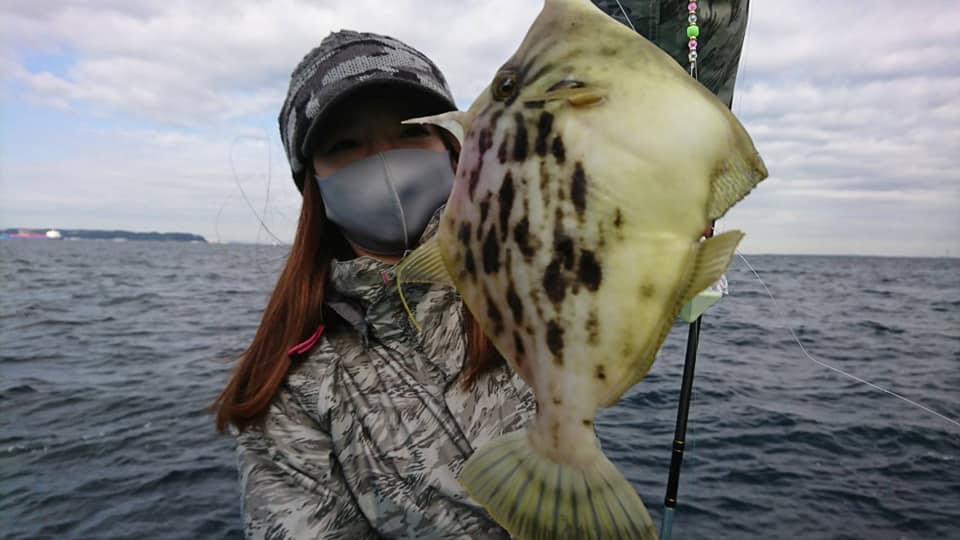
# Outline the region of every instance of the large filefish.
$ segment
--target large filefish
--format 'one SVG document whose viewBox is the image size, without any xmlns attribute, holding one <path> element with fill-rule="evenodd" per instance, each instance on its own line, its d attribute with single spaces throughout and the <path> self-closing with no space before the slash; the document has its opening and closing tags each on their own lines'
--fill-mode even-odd
<svg viewBox="0 0 960 540">
<path fill-rule="evenodd" d="M 466 490 L 515 536 L 522 538 L 655 538 L 651 519 L 638 495 L 602 452 L 593 425 L 596 409 L 613 404 L 648 372 L 682 305 L 721 276 L 743 234 L 735 230 L 700 242 L 703 229 L 746 195 L 767 173 L 747 133 L 726 107 L 662 51 L 584 0 L 548 0 L 519 48 L 467 111 L 414 120 L 444 126 L 463 141 L 456 180 L 436 236 L 398 266 L 398 281 L 447 281 L 454 285 L 497 348 L 535 392 L 537 415 L 527 431 L 508 434 L 477 450 L 464 466 L 460 479 Z"/>
</svg>

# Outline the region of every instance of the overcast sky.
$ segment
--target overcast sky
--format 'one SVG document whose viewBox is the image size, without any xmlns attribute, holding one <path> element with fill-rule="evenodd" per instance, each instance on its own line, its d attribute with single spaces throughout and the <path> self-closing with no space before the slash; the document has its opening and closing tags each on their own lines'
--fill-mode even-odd
<svg viewBox="0 0 960 540">
<path fill-rule="evenodd" d="M 259 224 L 257 213 L 283 242 L 292 239 L 300 202 L 280 146 L 276 120 L 293 66 L 329 32 L 344 28 L 388 34 L 410 43 L 434 59 L 447 76 L 459 105 L 466 108 L 517 46 L 541 6 L 541 0 L 466 0 L 164 1 L 104 0 L 100 2 L 8 0 L 0 8 L 0 74 L 0 227 L 110 228 L 192 232 L 220 241 L 271 241 Z M 739 228 L 748 232 L 742 248 L 746 253 L 839 253 L 899 255 L 960 255 L 960 26 L 960 8 L 955 0 L 846 2 L 831 0 L 754 0 L 733 108 L 754 139 L 772 175 L 725 219 L 720 228 Z"/>
</svg>

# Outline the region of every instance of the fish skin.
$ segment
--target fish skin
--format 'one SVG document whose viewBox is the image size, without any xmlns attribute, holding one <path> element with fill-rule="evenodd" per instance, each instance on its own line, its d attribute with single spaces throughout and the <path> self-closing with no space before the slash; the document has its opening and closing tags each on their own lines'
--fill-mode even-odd
<svg viewBox="0 0 960 540">
<path fill-rule="evenodd" d="M 598 408 L 610 405 L 648 372 L 683 303 L 702 289 L 689 289 L 726 266 L 730 257 L 704 260 L 708 247 L 699 241 L 702 231 L 767 175 L 748 135 L 730 111 L 667 55 L 584 0 L 548 0 L 516 53 L 506 62 L 492 82 L 467 111 L 453 118 L 464 127 L 457 177 L 435 241 L 448 274 L 487 335 L 537 397 L 537 415 L 527 435 L 534 454 L 576 471 L 586 471 L 603 459 L 592 423 Z M 526 531 L 477 488 L 479 481 L 469 480 L 468 490 L 514 533 Z M 740 236 L 732 233 L 712 244 L 731 254 Z M 652 537 L 646 515 L 642 536 Z"/>
</svg>

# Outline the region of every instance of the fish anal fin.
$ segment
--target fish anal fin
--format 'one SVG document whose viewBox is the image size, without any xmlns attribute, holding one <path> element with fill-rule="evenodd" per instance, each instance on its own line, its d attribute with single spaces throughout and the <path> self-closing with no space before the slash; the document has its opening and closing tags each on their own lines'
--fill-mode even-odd
<svg viewBox="0 0 960 540">
<path fill-rule="evenodd" d="M 453 286 L 453 282 L 442 259 L 437 238 L 435 235 L 410 253 L 396 266 L 396 283 L 403 307 L 413 324 L 420 330 L 420 326 L 416 320 L 405 298 L 403 286 L 407 283 L 427 283 Z"/>
<path fill-rule="evenodd" d="M 469 111 L 463 111 L 455 110 L 441 114 L 404 120 L 402 124 L 431 124 L 439 127 L 451 133 L 462 147 L 467 132 L 472 122 L 472 116 Z"/>
<path fill-rule="evenodd" d="M 719 219 L 734 205 L 742 199 L 761 181 L 768 176 L 766 167 L 750 141 L 746 140 L 746 151 L 732 153 L 729 158 L 721 161 L 715 169 L 711 181 L 711 191 L 707 209 L 707 217 L 712 220 Z"/>
<path fill-rule="evenodd" d="M 702 241 L 697 247 L 697 255 L 695 260 L 690 282 L 682 297 L 680 305 L 686 304 L 698 294 L 719 280 L 729 265 L 737 246 L 745 234 L 740 231 L 732 230 Z"/>
<path fill-rule="evenodd" d="M 459 479 L 470 496 L 484 506 L 496 520 L 516 538 L 593 538 L 656 539 L 657 535 L 651 519 L 642 501 L 629 483 L 608 459 L 598 449 L 596 457 L 583 466 L 559 463 L 540 453 L 531 442 L 527 432 L 521 431 L 505 435 L 478 449 L 465 464 Z"/>
</svg>

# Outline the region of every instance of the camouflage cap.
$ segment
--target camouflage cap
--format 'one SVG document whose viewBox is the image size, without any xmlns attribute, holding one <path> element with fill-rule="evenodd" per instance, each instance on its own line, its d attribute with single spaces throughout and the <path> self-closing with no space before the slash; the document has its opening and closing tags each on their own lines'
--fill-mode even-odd
<svg viewBox="0 0 960 540">
<path fill-rule="evenodd" d="M 328 35 L 318 47 L 309 52 L 293 71 L 287 96 L 278 118 L 281 137 L 296 185 L 302 194 L 305 166 L 316 143 L 320 125 L 325 116 L 342 100 L 360 89 L 378 85 L 390 85 L 401 89 L 405 88 L 436 102 L 436 109 L 423 114 L 439 113 L 456 108 L 452 95 L 443 75 L 434 63 L 422 53 L 400 41 L 390 37 L 376 34 L 342 30 Z"/>
</svg>

